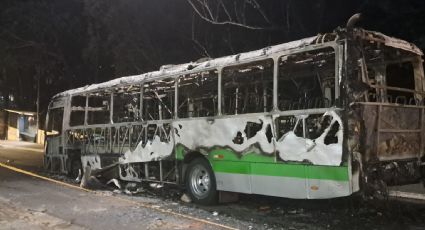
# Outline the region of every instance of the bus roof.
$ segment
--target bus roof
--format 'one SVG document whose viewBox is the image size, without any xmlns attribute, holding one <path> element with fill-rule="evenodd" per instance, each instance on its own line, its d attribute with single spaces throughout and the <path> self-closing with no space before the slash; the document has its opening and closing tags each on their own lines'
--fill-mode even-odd
<svg viewBox="0 0 425 230">
<path fill-rule="evenodd" d="M 277 45 L 266 47 L 258 50 L 221 57 L 200 62 L 191 62 L 183 64 L 162 66 L 160 70 L 149 72 L 142 74 L 122 77 L 98 84 L 93 84 L 74 89 L 69 90 L 56 94 L 53 98 L 85 93 L 88 92 L 109 88 L 122 85 L 128 85 L 140 83 L 145 80 L 154 79 L 169 76 L 181 75 L 191 72 L 198 71 L 242 63 L 246 61 L 257 59 L 262 56 L 266 57 L 271 54 L 279 52 L 303 47 L 309 45 L 315 44 L 329 34 L 322 35 L 320 34 L 315 36 Z M 354 34 L 362 39 L 371 41 L 372 42 L 381 42 L 387 46 L 405 50 L 421 56 L 423 55 L 422 51 L 415 45 L 403 40 L 387 36 L 379 32 L 364 30 L 365 29 L 356 28 L 354 30 Z M 328 33 L 336 38 L 336 33 Z"/>
</svg>

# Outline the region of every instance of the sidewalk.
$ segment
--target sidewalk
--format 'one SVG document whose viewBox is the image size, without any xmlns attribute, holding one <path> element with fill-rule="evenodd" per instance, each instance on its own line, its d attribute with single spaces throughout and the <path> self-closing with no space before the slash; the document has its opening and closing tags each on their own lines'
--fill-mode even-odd
<svg viewBox="0 0 425 230">
<path fill-rule="evenodd" d="M 31 142 L 21 141 L 14 141 L 4 140 L 0 140 L 0 149 L 1 147 L 14 148 L 23 148 L 35 151 L 44 151 L 44 145 Z"/>
<path fill-rule="evenodd" d="M 43 167 L 44 145 L 29 142 L 17 141 L 8 141 L 0 140 L 0 162 L 12 165 L 17 167 L 22 168 L 29 170 L 33 170 L 38 171 Z"/>
<path fill-rule="evenodd" d="M 419 184 L 414 184 L 399 186 L 393 186 L 389 187 L 389 194 L 391 197 L 398 198 L 414 200 L 425 202 L 425 187 L 421 184 L 423 183 L 417 183 Z"/>
</svg>

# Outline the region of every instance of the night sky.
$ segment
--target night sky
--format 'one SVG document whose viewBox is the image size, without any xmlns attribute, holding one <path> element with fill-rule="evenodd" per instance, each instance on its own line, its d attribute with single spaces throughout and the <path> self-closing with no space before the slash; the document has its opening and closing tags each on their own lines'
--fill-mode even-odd
<svg viewBox="0 0 425 230">
<path fill-rule="evenodd" d="M 37 79 L 40 79 L 41 101 L 41 112 L 45 111 L 49 98 L 53 95 L 64 90 L 94 83 L 103 82 L 117 77 L 157 70 L 161 65 L 182 63 L 196 60 L 203 57 L 218 57 L 252 50 L 330 31 L 339 26 L 344 26 L 348 18 L 356 12 L 361 12 L 364 16 L 359 26 L 411 41 L 423 49 L 425 48 L 425 0 L 407 1 L 392 1 L 388 0 L 374 1 L 282 0 L 252 1 L 237 0 L 211 1 L 211 11 L 198 5 L 199 13 L 218 19 L 214 22 L 226 22 L 230 18 L 234 23 L 215 23 L 202 18 L 195 10 L 188 0 L 103 0 L 68 0 L 64 1 L 30 0 L 2 0 L 0 10 L 0 107 L 34 110 L 37 92 Z M 9 100 L 9 95 L 13 95 L 13 102 Z M 226 3 L 217 6 L 221 1 Z"/>
</svg>

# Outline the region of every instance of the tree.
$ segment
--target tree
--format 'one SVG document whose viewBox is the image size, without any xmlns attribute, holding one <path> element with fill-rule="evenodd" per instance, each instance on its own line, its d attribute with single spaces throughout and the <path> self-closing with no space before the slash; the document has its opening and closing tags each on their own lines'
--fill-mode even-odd
<svg viewBox="0 0 425 230">
<path fill-rule="evenodd" d="M 1 44 L 0 51 L 0 76 L 5 83 L 1 90 L 7 100 L 11 94 L 15 98 L 16 106 L 22 109 L 33 110 L 35 106 L 35 99 L 37 90 L 36 83 L 39 78 L 41 79 L 41 86 L 44 90 L 42 103 L 45 108 L 49 98 L 59 90 L 63 89 L 68 85 L 72 86 L 79 69 L 78 54 L 79 46 L 82 40 L 78 31 L 81 27 L 81 17 L 78 17 L 79 5 L 72 1 L 61 2 L 15 1 L 6 1 L 0 11 L 0 40 Z M 6 99 L 6 106 L 10 106 Z M 57 89 L 52 91 L 46 89 Z"/>
</svg>

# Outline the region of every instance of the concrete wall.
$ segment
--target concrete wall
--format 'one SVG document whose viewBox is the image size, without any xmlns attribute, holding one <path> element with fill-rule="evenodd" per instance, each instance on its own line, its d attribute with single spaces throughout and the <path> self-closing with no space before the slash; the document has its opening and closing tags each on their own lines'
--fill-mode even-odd
<svg viewBox="0 0 425 230">
<path fill-rule="evenodd" d="M 7 135 L 7 112 L 3 110 L 0 110 L 0 140 L 2 140 L 6 139 Z"/>
<path fill-rule="evenodd" d="M 19 137 L 18 122 L 19 115 L 14 113 L 9 113 L 8 115 L 8 119 L 7 136 L 7 140 L 18 141 L 19 141 Z"/>
<path fill-rule="evenodd" d="M 44 130 L 39 129 L 37 134 L 37 138 L 36 143 L 40 144 L 44 144 L 45 139 Z"/>
</svg>

